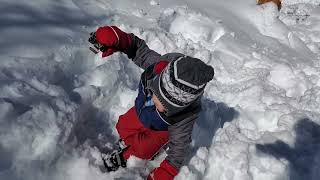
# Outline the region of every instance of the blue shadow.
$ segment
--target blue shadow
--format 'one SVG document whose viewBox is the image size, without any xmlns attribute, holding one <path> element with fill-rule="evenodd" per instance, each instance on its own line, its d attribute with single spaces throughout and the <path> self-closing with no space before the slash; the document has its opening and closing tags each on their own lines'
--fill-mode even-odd
<svg viewBox="0 0 320 180">
<path fill-rule="evenodd" d="M 270 144 L 257 144 L 256 148 L 258 152 L 268 154 L 278 159 L 285 158 L 289 163 L 289 180 L 318 180 L 320 174 L 319 169 L 320 171 L 320 126 L 314 122 L 306 118 L 300 120 L 295 124 L 294 129 L 296 134 L 296 138 L 293 148 L 284 142 L 279 140 L 274 143 Z"/>
</svg>

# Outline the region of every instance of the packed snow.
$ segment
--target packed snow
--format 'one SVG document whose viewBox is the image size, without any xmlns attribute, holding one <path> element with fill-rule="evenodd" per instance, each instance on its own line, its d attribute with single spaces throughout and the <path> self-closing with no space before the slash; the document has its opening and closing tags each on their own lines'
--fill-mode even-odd
<svg viewBox="0 0 320 180">
<path fill-rule="evenodd" d="M 164 0 L 160 1 L 148 0 L 61 0 L 57 1 L 41 0 L 34 1 L 4 0 L 0 3 L 0 58 L 0 180 L 60 180 L 145 179 L 149 172 L 160 163 L 165 156 L 165 151 L 156 160 L 148 162 L 134 157 L 129 159 L 128 168 L 106 174 L 102 169 L 101 153 L 110 151 L 118 138 L 115 126 L 119 116 L 133 106 L 137 92 L 139 77 L 142 71 L 123 54 L 117 53 L 105 59 L 101 59 L 101 54 L 95 55 L 88 50 L 88 34 L 103 25 L 116 25 L 126 32 L 131 32 L 146 40 L 148 46 L 160 53 L 179 52 L 199 58 L 215 68 L 215 79 L 207 85 L 202 103 L 203 109 L 194 127 L 190 152 L 176 179 L 181 180 L 277 180 L 281 179 L 300 180 L 317 180 L 320 173 L 320 0 L 283 0 L 283 6 L 279 13 L 273 2 L 258 6 L 255 0 L 196 0 Z"/>
</svg>

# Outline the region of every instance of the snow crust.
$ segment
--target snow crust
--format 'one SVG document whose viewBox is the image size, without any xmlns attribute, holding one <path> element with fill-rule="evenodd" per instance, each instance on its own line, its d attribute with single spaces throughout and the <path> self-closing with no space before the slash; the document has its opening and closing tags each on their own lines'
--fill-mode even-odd
<svg viewBox="0 0 320 180">
<path fill-rule="evenodd" d="M 203 100 L 203 110 L 194 127 L 190 154 L 176 179 L 191 180 L 203 179 L 232 180 L 277 180 L 282 179 L 299 180 L 303 179 L 314 180 L 319 178 L 320 158 L 320 17 L 319 0 L 307 0 L 283 1 L 283 7 L 279 13 L 276 6 L 270 2 L 258 7 L 253 0 L 236 1 L 232 0 L 218 1 L 201 0 L 195 1 L 170 0 L 156 1 L 145 0 L 133 1 L 125 0 L 29 1 L 8 0 L 0 2 L 0 30 L 2 37 L 0 41 L 0 179 L 13 180 L 38 180 L 137 179 L 144 179 L 153 168 L 158 166 L 166 154 L 161 154 L 156 160 L 149 162 L 134 157 L 129 159 L 128 168 L 107 174 L 101 170 L 101 153 L 111 151 L 118 137 L 115 127 L 118 117 L 134 105 L 141 70 L 122 54 L 117 53 L 105 59 L 91 53 L 88 49 L 87 39 L 90 32 L 95 31 L 98 26 L 113 24 L 146 40 L 149 46 L 160 53 L 179 52 L 199 58 L 215 68 L 215 80 L 207 85 Z"/>
</svg>

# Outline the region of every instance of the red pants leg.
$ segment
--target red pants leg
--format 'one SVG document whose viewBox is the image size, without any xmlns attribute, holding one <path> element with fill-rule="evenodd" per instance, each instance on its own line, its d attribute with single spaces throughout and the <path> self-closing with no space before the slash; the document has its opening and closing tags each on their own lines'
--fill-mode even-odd
<svg viewBox="0 0 320 180">
<path fill-rule="evenodd" d="M 124 141 L 129 147 L 124 153 L 124 158 L 127 159 L 132 155 L 133 155 L 142 159 L 149 159 L 158 152 L 161 147 L 167 143 L 168 139 L 168 131 L 155 131 L 144 127 L 140 121 L 137 115 L 135 107 L 133 107 L 126 113 L 120 116 L 117 125 L 116 123 L 116 128 L 119 134 L 120 138 L 124 140 Z"/>
</svg>

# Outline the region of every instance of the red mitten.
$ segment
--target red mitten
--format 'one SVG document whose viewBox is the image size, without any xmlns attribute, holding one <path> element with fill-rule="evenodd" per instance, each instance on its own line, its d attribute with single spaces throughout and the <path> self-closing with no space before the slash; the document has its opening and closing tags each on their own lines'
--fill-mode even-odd
<svg viewBox="0 0 320 180">
<path fill-rule="evenodd" d="M 106 57 L 112 55 L 113 53 L 119 51 L 115 48 L 108 48 L 107 51 L 103 52 L 102 53 L 102 57 Z"/>
<path fill-rule="evenodd" d="M 147 179 L 148 180 L 173 180 L 176 175 L 178 174 L 178 170 L 174 167 L 166 160 L 164 160 L 160 165 L 160 167 L 154 169 L 149 175 Z"/>
<path fill-rule="evenodd" d="M 105 26 L 103 27 L 99 27 L 96 32 L 96 38 L 98 43 L 105 45 L 108 47 L 109 47 L 107 51 L 103 52 L 102 57 L 105 57 L 110 55 L 120 50 L 120 51 L 124 51 L 130 47 L 132 42 L 131 36 L 128 34 L 120 30 L 118 27 L 114 26 Z"/>
</svg>

